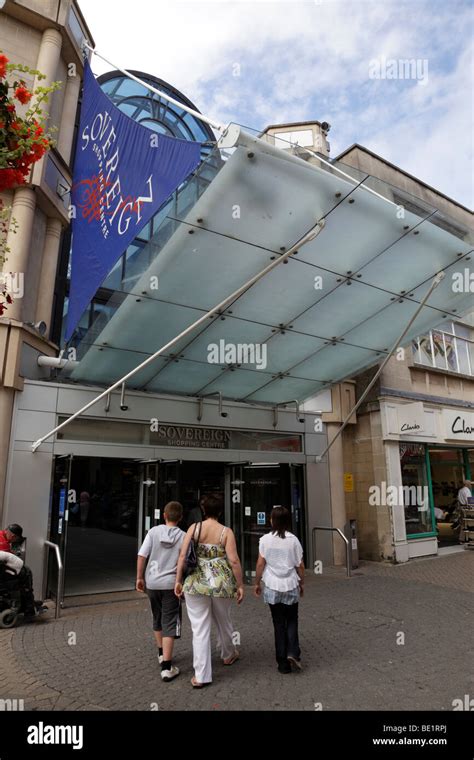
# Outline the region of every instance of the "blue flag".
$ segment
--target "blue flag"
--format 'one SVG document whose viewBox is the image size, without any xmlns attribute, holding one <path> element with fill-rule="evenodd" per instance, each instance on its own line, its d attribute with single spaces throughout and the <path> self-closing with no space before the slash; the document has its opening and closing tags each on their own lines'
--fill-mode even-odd
<svg viewBox="0 0 474 760">
<path fill-rule="evenodd" d="M 72 201 L 75 214 L 72 220 L 72 261 L 69 305 L 65 340 L 69 340 L 83 313 L 101 284 L 131 242 L 165 201 L 196 167 L 200 161 L 200 143 L 183 140 L 156 133 L 134 121 L 119 110 L 102 91 L 93 74 L 85 60 L 83 96 L 73 178 Z"/>
</svg>

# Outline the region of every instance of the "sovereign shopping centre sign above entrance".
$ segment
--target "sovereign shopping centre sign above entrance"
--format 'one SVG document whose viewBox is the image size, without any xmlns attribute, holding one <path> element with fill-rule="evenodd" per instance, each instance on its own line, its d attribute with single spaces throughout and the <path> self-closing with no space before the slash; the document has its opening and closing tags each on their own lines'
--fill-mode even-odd
<svg viewBox="0 0 474 760">
<path fill-rule="evenodd" d="M 276 451 L 287 451 L 298 452 L 302 451 L 301 436 L 270 433 L 208 428 L 160 424 L 155 432 L 150 432 L 150 444 L 169 446 L 185 447 Z"/>
<path fill-rule="evenodd" d="M 107 425 L 103 425 L 101 420 L 83 418 L 74 420 L 61 432 L 57 436 L 57 440 L 83 441 L 120 444 L 131 444 L 188 448 L 223 449 L 258 451 L 302 452 L 302 436 L 298 434 L 267 431 L 236 430 L 225 428 L 215 428 L 187 425 L 176 425 L 172 423 L 161 423 L 154 417 L 150 423 L 107 420 Z M 59 422 L 66 418 L 59 417 Z"/>
</svg>

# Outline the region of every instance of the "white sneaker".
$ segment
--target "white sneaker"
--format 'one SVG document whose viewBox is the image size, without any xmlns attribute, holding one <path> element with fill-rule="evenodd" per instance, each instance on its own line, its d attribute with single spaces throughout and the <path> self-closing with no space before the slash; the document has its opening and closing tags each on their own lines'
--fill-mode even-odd
<svg viewBox="0 0 474 760">
<path fill-rule="evenodd" d="M 174 666 L 173 665 L 170 669 L 161 671 L 161 677 L 163 681 L 168 681 L 172 680 L 180 674 L 180 671 L 178 667 Z"/>
<path fill-rule="evenodd" d="M 158 654 L 157 656 L 159 664 L 161 665 L 162 664 L 164 660 L 164 656 Z"/>
</svg>

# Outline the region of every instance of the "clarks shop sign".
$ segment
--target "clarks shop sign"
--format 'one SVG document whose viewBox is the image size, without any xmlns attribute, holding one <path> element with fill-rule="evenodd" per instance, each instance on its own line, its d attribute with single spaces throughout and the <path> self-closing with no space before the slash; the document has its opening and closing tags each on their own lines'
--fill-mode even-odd
<svg viewBox="0 0 474 760">
<path fill-rule="evenodd" d="M 398 406 L 397 411 L 398 431 L 399 435 L 418 435 L 424 431 L 424 410 L 422 402 L 415 402 Z"/>
<path fill-rule="evenodd" d="M 447 439 L 472 442 L 474 439 L 474 413 L 461 410 L 443 410 L 443 414 L 445 437 Z"/>
<path fill-rule="evenodd" d="M 198 427 L 167 425 L 159 425 L 155 434 L 157 438 L 156 444 L 167 446 L 208 448 L 218 448 L 225 449 L 230 447 L 231 435 L 231 431 L 223 429 L 197 428 Z"/>
</svg>

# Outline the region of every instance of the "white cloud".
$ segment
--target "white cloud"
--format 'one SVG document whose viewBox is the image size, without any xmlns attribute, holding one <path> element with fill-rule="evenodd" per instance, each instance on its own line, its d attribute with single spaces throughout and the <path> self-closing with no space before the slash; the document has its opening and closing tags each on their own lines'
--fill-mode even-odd
<svg viewBox="0 0 474 760">
<path fill-rule="evenodd" d="M 467 205 L 470 201 L 469 158 L 472 154 L 469 89 L 472 85 L 467 44 L 472 13 L 466 1 L 432 5 L 423 0 L 383 2 L 338 0 L 269 2 L 265 0 L 204 2 L 137 0 L 79 0 L 99 50 L 116 64 L 152 73 L 177 87 L 193 100 L 201 111 L 221 122 L 244 120 L 257 129 L 271 122 L 326 119 L 332 124 L 331 140 L 334 154 L 353 142 L 360 142 Z M 425 87 L 409 82 L 373 81 L 368 76 L 370 59 L 381 57 L 429 59 L 429 84 Z M 110 68 L 95 57 L 92 70 L 100 74 Z M 446 61 L 458 60 L 452 73 L 445 73 Z M 241 65 L 241 76 L 233 77 L 233 64 Z"/>
</svg>

